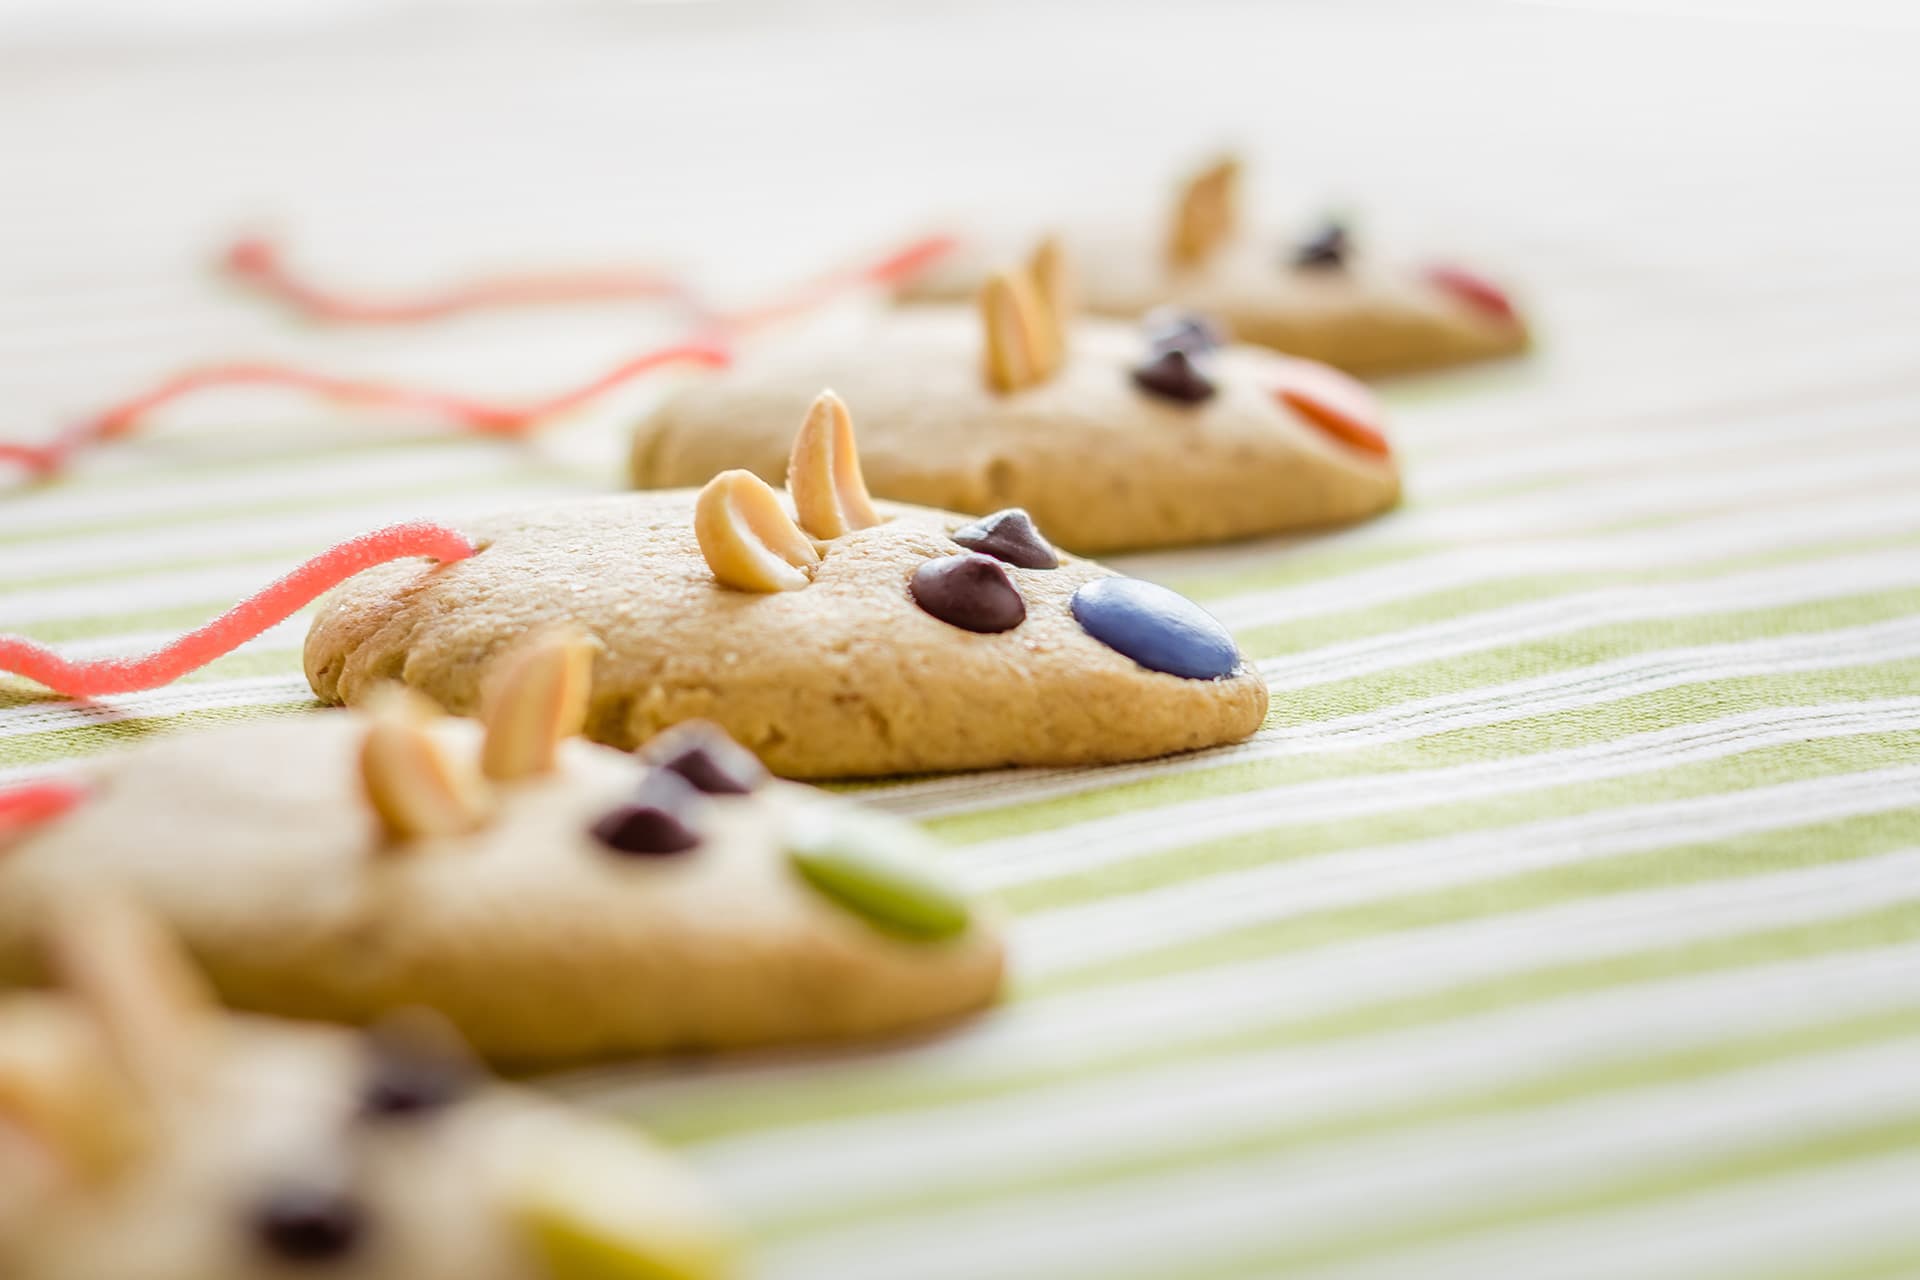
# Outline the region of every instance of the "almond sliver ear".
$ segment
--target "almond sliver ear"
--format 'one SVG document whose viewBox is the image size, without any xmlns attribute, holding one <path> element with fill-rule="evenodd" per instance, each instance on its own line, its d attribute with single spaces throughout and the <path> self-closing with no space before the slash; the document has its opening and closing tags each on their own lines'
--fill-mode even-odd
<svg viewBox="0 0 1920 1280">
<path fill-rule="evenodd" d="M 132 1083 L 150 1097 L 157 1096 L 189 1077 L 215 1022 L 214 1003 L 203 979 L 178 944 L 151 915 L 126 898 L 102 895 L 67 903 L 54 918 L 51 951 L 60 980 L 89 1014 L 114 1060 Z"/>
<path fill-rule="evenodd" d="M 575 633 L 559 632 L 541 636 L 511 656 L 485 716 L 485 739 L 480 760 L 484 776 L 499 781 L 508 781 L 553 771 L 559 741 L 579 733 L 586 721 L 596 643 Z"/>
<path fill-rule="evenodd" d="M 696 502 L 694 525 L 699 545 L 712 573 L 723 585 L 742 591 L 766 593 L 803 588 L 811 581 L 806 569 L 819 563 L 820 557 L 814 546 L 784 510 L 775 491 L 751 472 L 732 470 L 717 475 L 703 488 Z"/>
<path fill-rule="evenodd" d="M 979 298 L 985 334 L 986 378 L 991 388 L 1004 392 L 1018 391 L 1041 382 L 1050 370 L 1046 367 L 1044 324 L 1032 282 L 1025 271 L 996 273 L 988 279 Z"/>
<path fill-rule="evenodd" d="M 1055 372 L 1064 361 L 1067 345 L 1067 325 L 1074 306 L 1071 272 L 1059 238 L 1050 235 L 1041 241 L 1030 258 L 1027 267 L 1036 303 L 1037 319 L 1044 339 L 1043 364 L 1045 376 Z"/>
<path fill-rule="evenodd" d="M 1176 205 L 1169 247 L 1171 256 L 1177 264 L 1194 265 L 1203 261 L 1234 233 L 1238 220 L 1239 161 L 1229 156 L 1189 179 L 1183 188 Z"/>
<path fill-rule="evenodd" d="M 794 442 L 788 468 L 788 489 L 795 505 L 800 527 L 817 539 L 831 540 L 853 530 L 867 528 L 882 523 L 865 486 L 850 414 L 842 399 L 826 390 L 813 403 Z"/>
<path fill-rule="evenodd" d="M 390 839 L 396 842 L 461 834 L 479 828 L 487 816 L 487 797 L 481 780 L 460 770 L 428 730 L 419 723 L 394 715 L 374 716 L 360 747 L 360 770 L 367 797 Z"/>
</svg>

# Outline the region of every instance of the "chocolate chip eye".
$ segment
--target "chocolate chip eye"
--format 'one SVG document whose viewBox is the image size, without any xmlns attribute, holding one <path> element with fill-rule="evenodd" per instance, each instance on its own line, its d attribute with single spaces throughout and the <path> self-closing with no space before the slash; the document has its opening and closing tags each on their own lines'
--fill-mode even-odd
<svg viewBox="0 0 1920 1280">
<path fill-rule="evenodd" d="M 1196 356 L 1216 350 L 1227 344 L 1226 335 L 1216 323 L 1200 314 L 1170 307 L 1156 308 L 1146 316 L 1142 326 L 1151 351 L 1179 349 Z"/>
<path fill-rule="evenodd" d="M 928 614 L 951 625 L 976 633 L 999 633 L 1018 627 L 1026 617 L 1024 601 L 999 561 L 987 555 L 969 552 L 927 561 L 916 570 L 908 587 L 913 600 Z"/>
<path fill-rule="evenodd" d="M 1079 588 L 1070 603 L 1074 617 L 1092 637 L 1149 670 L 1192 679 L 1217 679 L 1234 673 L 1242 658 L 1231 637 L 1214 617 L 1174 591 L 1140 580 L 1116 576 L 1093 580 Z"/>
<path fill-rule="evenodd" d="M 454 1030 L 436 1015 L 416 1010 L 386 1019 L 367 1033 L 368 1071 L 361 1099 L 361 1114 L 369 1119 L 380 1120 L 420 1117 L 445 1109 L 470 1091 L 479 1073 Z"/>
<path fill-rule="evenodd" d="M 954 542 L 973 551 L 987 555 L 1017 567 L 1033 569 L 1051 569 L 1059 567 L 1059 559 L 1054 549 L 1038 531 L 1027 512 L 1018 508 L 1010 508 L 989 515 L 953 531 L 950 536 Z"/>
<path fill-rule="evenodd" d="M 298 1264 L 325 1264 L 339 1261 L 352 1253 L 366 1234 L 370 1223 L 363 1205 L 346 1191 L 331 1185 L 290 1182 L 273 1188 L 252 1207 L 250 1226 L 260 1247 L 283 1262 Z"/>
<path fill-rule="evenodd" d="M 649 771 L 632 798 L 601 817 L 590 830 L 594 836 L 610 850 L 618 854 L 647 857 L 672 855 L 693 849 L 701 840 L 688 818 L 700 795 L 691 783 L 677 773 L 657 767 Z"/>
<path fill-rule="evenodd" d="M 1344 267 L 1351 249 L 1349 233 L 1343 223 L 1330 219 L 1316 232 L 1298 245 L 1293 252 L 1292 262 L 1295 267 L 1305 269 L 1338 269 Z"/>
<path fill-rule="evenodd" d="M 1182 348 L 1168 348 L 1157 352 L 1131 370 L 1131 378 L 1141 389 L 1158 397 L 1189 405 L 1203 402 L 1215 394 L 1216 386 L 1197 368 L 1195 358 Z"/>
<path fill-rule="evenodd" d="M 750 794 L 766 779 L 766 771 L 754 755 L 736 743 L 717 727 L 703 722 L 688 722 L 666 730 L 649 744 L 644 755 L 655 766 L 680 776 L 702 793 L 717 795 Z"/>
</svg>

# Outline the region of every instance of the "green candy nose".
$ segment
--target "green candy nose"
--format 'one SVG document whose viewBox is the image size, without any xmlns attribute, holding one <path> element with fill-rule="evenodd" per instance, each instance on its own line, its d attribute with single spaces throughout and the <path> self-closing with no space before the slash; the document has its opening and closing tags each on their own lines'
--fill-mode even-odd
<svg viewBox="0 0 1920 1280">
<path fill-rule="evenodd" d="M 821 806 L 796 813 L 784 844 L 798 873 L 820 893 L 887 932 L 922 941 L 939 941 L 965 932 L 971 916 L 965 895 L 936 870 L 923 837 L 903 824 Z"/>
<path fill-rule="evenodd" d="M 508 1180 L 507 1203 L 531 1254 L 551 1280 L 726 1280 L 737 1275 L 737 1242 L 725 1224 L 716 1218 L 678 1167 L 651 1146 L 622 1132 L 569 1125 L 522 1149 Z"/>
</svg>

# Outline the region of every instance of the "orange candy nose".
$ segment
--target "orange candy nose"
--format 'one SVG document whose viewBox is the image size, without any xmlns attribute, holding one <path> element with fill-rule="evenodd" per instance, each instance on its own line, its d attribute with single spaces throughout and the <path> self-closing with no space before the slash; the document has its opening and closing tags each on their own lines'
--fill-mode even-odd
<svg viewBox="0 0 1920 1280">
<path fill-rule="evenodd" d="M 1304 361 L 1292 362 L 1284 384 L 1274 392 L 1281 402 L 1336 439 L 1357 450 L 1385 458 L 1391 456 L 1390 444 L 1379 426 L 1380 408 L 1372 393 L 1361 383 L 1327 366 Z"/>
<path fill-rule="evenodd" d="M 1430 284 L 1489 316 L 1510 323 L 1517 320 L 1516 308 L 1503 290 L 1482 276 L 1460 267 L 1442 264 L 1428 267 L 1424 275 Z"/>
</svg>

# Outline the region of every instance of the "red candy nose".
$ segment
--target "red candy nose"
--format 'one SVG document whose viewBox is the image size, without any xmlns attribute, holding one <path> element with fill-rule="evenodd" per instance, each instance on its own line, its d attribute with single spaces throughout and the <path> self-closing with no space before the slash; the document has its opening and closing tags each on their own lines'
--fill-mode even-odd
<svg viewBox="0 0 1920 1280">
<path fill-rule="evenodd" d="M 1283 385 L 1274 392 L 1281 402 L 1339 441 L 1351 447 L 1383 458 L 1391 456 L 1391 446 L 1379 426 L 1380 408 L 1372 393 L 1358 381 L 1332 368 L 1307 361 L 1292 362 Z"/>
<path fill-rule="evenodd" d="M 1479 275 L 1463 268 L 1443 264 L 1428 267 L 1425 274 L 1429 283 L 1489 316 L 1511 323 L 1517 319 L 1517 311 L 1508 296 L 1496 285 Z"/>
</svg>

